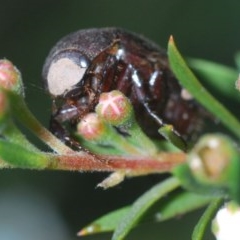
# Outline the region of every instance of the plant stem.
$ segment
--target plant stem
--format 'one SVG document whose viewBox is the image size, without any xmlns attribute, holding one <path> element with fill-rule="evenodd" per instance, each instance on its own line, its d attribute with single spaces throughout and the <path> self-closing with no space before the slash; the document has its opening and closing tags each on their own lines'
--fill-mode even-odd
<svg viewBox="0 0 240 240">
<path fill-rule="evenodd" d="M 125 156 L 99 156 L 91 155 L 87 153 L 83 152 L 75 152 L 74 154 L 62 155 L 52 155 L 52 164 L 47 168 L 57 170 L 66 170 L 89 171 L 113 171 L 122 170 L 126 172 L 128 176 L 147 174 L 152 173 L 169 172 L 176 166 L 186 161 L 186 155 L 183 153 L 162 153 L 157 155 L 153 157 L 149 156 L 133 156 L 129 157 Z"/>
<path fill-rule="evenodd" d="M 30 111 L 26 105 L 22 97 L 12 92 L 8 91 L 6 91 L 9 97 L 11 105 L 11 109 L 13 109 L 14 116 L 18 119 L 40 139 L 49 146 L 56 152 L 62 154 L 73 153 L 75 152 L 68 147 L 51 133 L 44 127 L 42 125 L 35 117 Z"/>
<path fill-rule="evenodd" d="M 139 126 L 135 119 L 134 120 L 133 125 L 129 128 L 128 133 L 131 135 L 125 139 L 130 143 L 127 143 L 133 145 L 137 146 L 142 153 L 142 154 L 154 156 L 157 152 L 157 148 L 155 144 L 144 134 L 142 130 Z"/>
<path fill-rule="evenodd" d="M 219 208 L 222 204 L 224 200 L 222 198 L 218 198 L 220 199 L 213 200 L 211 204 L 208 207 L 204 213 L 201 217 L 199 221 L 195 227 L 192 236 L 192 240 L 202 240 L 207 227 L 207 226 L 212 219 L 215 214 Z"/>
<path fill-rule="evenodd" d="M 105 141 L 112 145 L 115 149 L 119 150 L 123 155 L 140 155 L 144 154 L 145 149 L 137 147 L 137 146 L 133 144 L 128 142 L 128 139 L 124 137 L 118 133 L 116 131 L 112 126 L 109 126 L 109 128 L 107 132 L 107 136 L 105 137 Z"/>
</svg>

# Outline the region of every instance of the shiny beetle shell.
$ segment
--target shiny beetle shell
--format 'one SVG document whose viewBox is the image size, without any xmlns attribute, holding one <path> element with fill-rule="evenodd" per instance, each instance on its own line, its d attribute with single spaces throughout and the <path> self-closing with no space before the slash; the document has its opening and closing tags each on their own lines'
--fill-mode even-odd
<svg viewBox="0 0 240 240">
<path fill-rule="evenodd" d="M 102 92 L 108 92 L 112 90 L 117 89 L 124 93 L 132 102 L 135 112 L 136 118 L 143 130 L 151 137 L 159 137 L 158 130 L 163 123 L 172 124 L 174 128 L 185 140 L 190 139 L 200 124 L 201 120 L 202 109 L 181 87 L 169 68 L 166 52 L 160 48 L 153 42 L 143 37 L 125 30 L 116 28 L 93 29 L 81 30 L 68 35 L 60 40 L 53 48 L 46 60 L 43 70 L 43 76 L 45 87 L 52 97 L 53 101 L 53 109 L 50 127 L 53 133 L 67 143 L 72 139 L 71 135 L 71 131 L 75 129 L 76 125 L 85 114 L 93 111 L 98 102 L 99 96 Z"/>
</svg>

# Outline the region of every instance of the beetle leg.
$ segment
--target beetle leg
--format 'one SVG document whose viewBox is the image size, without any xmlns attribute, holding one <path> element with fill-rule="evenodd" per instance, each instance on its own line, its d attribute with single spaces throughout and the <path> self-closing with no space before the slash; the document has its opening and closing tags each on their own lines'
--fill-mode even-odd
<svg viewBox="0 0 240 240">
<path fill-rule="evenodd" d="M 160 128 L 167 126 L 169 124 L 164 123 L 164 122 L 157 114 L 152 111 L 147 102 L 144 102 L 143 104 L 145 108 L 151 117 L 159 124 Z M 174 135 L 178 138 L 181 143 L 180 145 L 184 146 L 184 150 L 188 149 L 187 148 L 187 144 L 186 141 L 182 138 L 181 134 L 174 128 L 171 130 Z"/>
<path fill-rule="evenodd" d="M 72 148 L 76 150 L 83 150 L 81 146 L 78 142 L 71 138 L 69 133 L 63 124 L 66 120 L 66 114 L 69 118 L 69 111 L 74 108 L 69 108 L 66 110 L 62 109 L 58 109 L 56 106 L 56 101 L 53 101 L 53 105 L 52 106 L 53 110 L 53 114 L 51 115 L 50 122 L 50 131 L 58 138 L 67 145 Z M 66 111 L 68 111 L 67 115 L 66 112 Z M 70 116 L 73 117 L 73 115 Z"/>
<path fill-rule="evenodd" d="M 76 141 L 70 137 L 70 136 L 67 130 L 62 126 L 60 122 L 59 122 L 53 117 L 51 117 L 50 120 L 50 127 L 51 131 L 57 138 L 61 139 L 61 141 L 65 143 L 65 144 L 73 149 L 78 150 L 83 150 L 82 146 Z"/>
</svg>

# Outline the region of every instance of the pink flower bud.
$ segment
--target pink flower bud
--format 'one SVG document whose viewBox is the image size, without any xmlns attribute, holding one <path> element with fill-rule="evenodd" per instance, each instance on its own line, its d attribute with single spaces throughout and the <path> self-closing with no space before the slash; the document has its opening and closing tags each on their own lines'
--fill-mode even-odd
<svg viewBox="0 0 240 240">
<path fill-rule="evenodd" d="M 18 93 L 23 94 L 23 89 L 21 79 L 21 75 L 19 71 L 17 69 L 9 60 L 3 59 L 4 60 L 0 60 L 0 87 L 4 88 L 4 89 L 17 91 Z"/>
<path fill-rule="evenodd" d="M 105 125 L 96 113 L 90 113 L 83 117 L 83 118 L 77 126 L 77 132 L 85 139 L 91 141 L 99 140 L 103 135 L 105 131 Z"/>
<path fill-rule="evenodd" d="M 122 93 L 119 91 L 115 90 L 107 93 L 102 93 L 100 96 L 99 103 L 96 108 L 96 111 L 98 114 L 100 116 L 106 121 L 113 125 L 118 126 L 123 124 L 130 120 L 132 120 L 133 114 L 132 106 L 128 98 Z"/>
</svg>

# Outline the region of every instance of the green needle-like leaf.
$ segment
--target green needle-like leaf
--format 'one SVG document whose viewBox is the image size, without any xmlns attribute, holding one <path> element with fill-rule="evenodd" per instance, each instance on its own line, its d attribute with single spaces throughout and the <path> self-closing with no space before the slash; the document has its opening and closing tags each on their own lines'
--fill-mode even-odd
<svg viewBox="0 0 240 240">
<path fill-rule="evenodd" d="M 170 178 L 161 183 L 157 184 L 135 201 L 129 212 L 127 214 L 121 221 L 119 225 L 117 227 L 113 235 L 112 240 L 121 240 L 125 238 L 126 236 L 130 231 L 137 223 L 150 207 L 158 200 L 164 196 L 168 193 L 179 187 L 179 181 L 175 178 Z"/>
<path fill-rule="evenodd" d="M 223 203 L 223 199 L 216 199 L 218 200 L 214 200 L 209 206 L 201 217 L 198 223 L 195 227 L 192 236 L 192 240 L 203 240 L 203 237 L 207 227 L 209 223 L 212 219 L 219 208 L 222 204 Z"/>
<path fill-rule="evenodd" d="M 189 68 L 176 47 L 172 37 L 168 45 L 168 52 L 170 64 L 173 71 L 183 87 L 187 89 L 194 98 L 201 104 L 210 112 L 214 114 L 228 129 L 240 139 L 240 124 L 238 120 L 220 103 L 204 88 Z"/>
<path fill-rule="evenodd" d="M 204 206 L 210 202 L 214 198 L 209 196 L 205 196 L 189 192 L 180 192 L 171 197 L 171 195 L 162 201 L 159 202 L 160 211 L 156 213 L 155 219 L 158 221 L 164 221 L 169 219 L 186 213 L 197 209 Z M 122 222 L 123 217 L 131 210 L 131 206 L 125 206 L 125 207 L 115 210 L 102 216 L 94 221 L 90 224 L 83 228 L 79 233 L 80 236 L 83 236 L 97 233 L 114 231 L 118 225 Z M 141 219 L 141 222 L 145 220 L 143 219 Z"/>
<path fill-rule="evenodd" d="M 45 168 L 49 165 L 50 161 L 50 160 L 47 155 L 48 154 L 41 153 L 37 151 L 32 151 L 27 149 L 20 145 L 0 139 L 0 159 L 5 162 L 15 167 L 37 169 L 41 169 Z"/>
<path fill-rule="evenodd" d="M 98 233 L 103 232 L 107 232 L 114 231 L 114 229 L 118 226 L 121 221 L 122 218 L 127 214 L 130 209 L 130 206 L 126 206 L 126 207 L 121 208 L 106 214 L 96 220 L 87 226 L 82 229 L 78 234 L 79 236 L 83 236 Z"/>
<path fill-rule="evenodd" d="M 160 212 L 156 214 L 156 217 L 158 221 L 164 221 L 173 217 L 175 217 L 181 215 L 199 208 L 204 206 L 210 202 L 213 198 L 214 197 L 206 196 L 189 192 L 182 192 L 177 194 L 173 197 L 167 200 L 166 204 L 164 204 L 161 208 Z"/>
<path fill-rule="evenodd" d="M 227 66 L 217 63 L 206 60 L 200 59 L 194 59 L 190 58 L 192 59 L 188 59 L 189 66 L 198 74 L 202 77 L 203 82 L 209 84 L 215 90 L 219 93 L 226 97 L 231 99 L 234 100 L 240 101 L 240 95 L 237 91 L 235 85 L 235 83 L 237 79 L 239 74 L 237 70 Z"/>
</svg>

